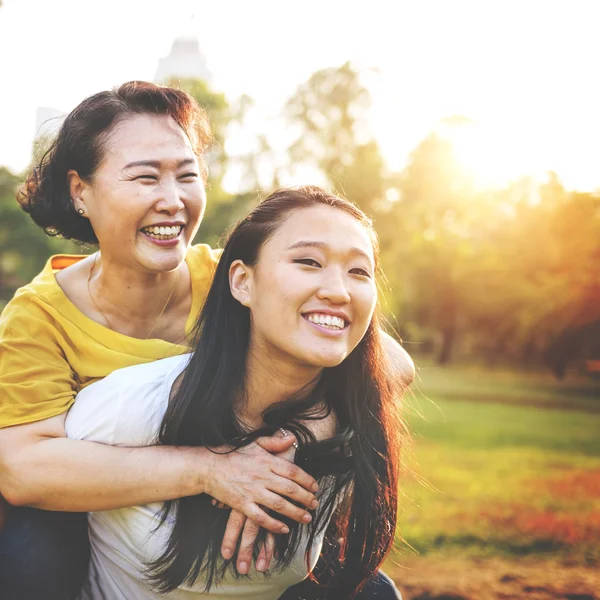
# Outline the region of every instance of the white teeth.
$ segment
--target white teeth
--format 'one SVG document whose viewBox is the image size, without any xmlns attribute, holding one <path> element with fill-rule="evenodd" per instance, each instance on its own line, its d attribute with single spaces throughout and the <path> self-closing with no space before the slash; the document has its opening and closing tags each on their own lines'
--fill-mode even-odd
<svg viewBox="0 0 600 600">
<path fill-rule="evenodd" d="M 174 226 L 150 226 L 141 230 L 150 235 L 157 236 L 166 236 L 171 237 L 179 235 L 183 227 L 182 225 L 178 225 Z"/>
<path fill-rule="evenodd" d="M 315 313 L 310 313 L 306 318 L 313 323 L 333 329 L 343 329 L 346 324 L 344 319 L 337 316 L 328 315 Z"/>
</svg>

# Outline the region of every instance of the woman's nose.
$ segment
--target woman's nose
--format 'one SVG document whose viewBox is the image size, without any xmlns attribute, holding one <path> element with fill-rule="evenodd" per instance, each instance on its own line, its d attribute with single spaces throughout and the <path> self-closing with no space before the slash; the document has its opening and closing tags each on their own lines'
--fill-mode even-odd
<svg viewBox="0 0 600 600">
<path fill-rule="evenodd" d="M 156 211 L 174 215 L 184 208 L 185 205 L 181 198 L 181 191 L 176 182 L 165 182 L 160 189 L 160 197 L 156 204 Z"/>
<path fill-rule="evenodd" d="M 351 298 L 348 289 L 347 283 L 343 273 L 337 269 L 323 270 L 322 280 L 317 293 L 318 298 L 327 300 L 334 304 L 344 304 L 350 302 Z"/>
</svg>

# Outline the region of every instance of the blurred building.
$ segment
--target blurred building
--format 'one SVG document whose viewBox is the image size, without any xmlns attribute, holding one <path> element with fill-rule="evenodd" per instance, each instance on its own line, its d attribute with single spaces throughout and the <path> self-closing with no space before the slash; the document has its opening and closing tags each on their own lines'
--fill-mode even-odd
<svg viewBox="0 0 600 600">
<path fill-rule="evenodd" d="M 200 49 L 198 39 L 190 36 L 186 36 L 176 38 L 173 43 L 170 54 L 163 58 L 159 59 L 159 65 L 154 80 L 158 83 L 164 84 L 171 78 L 188 78 L 201 79 L 208 83 L 212 82 L 212 75 L 208 68 L 206 60 Z"/>
</svg>

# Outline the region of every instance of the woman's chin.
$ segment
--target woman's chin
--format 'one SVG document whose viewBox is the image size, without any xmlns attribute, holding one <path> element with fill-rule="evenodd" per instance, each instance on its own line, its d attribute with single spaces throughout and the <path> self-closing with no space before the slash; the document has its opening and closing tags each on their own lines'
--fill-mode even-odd
<svg viewBox="0 0 600 600">
<path fill-rule="evenodd" d="M 185 259 L 186 253 L 186 248 L 182 246 L 172 248 L 168 251 L 150 252 L 147 251 L 142 254 L 140 262 L 144 267 L 150 271 L 157 272 L 171 271 L 179 267 Z"/>
<path fill-rule="evenodd" d="M 308 362 L 313 367 L 322 369 L 335 367 L 343 362 L 347 355 L 346 353 L 336 353 L 334 354 L 325 354 L 315 355 L 311 356 Z"/>
</svg>

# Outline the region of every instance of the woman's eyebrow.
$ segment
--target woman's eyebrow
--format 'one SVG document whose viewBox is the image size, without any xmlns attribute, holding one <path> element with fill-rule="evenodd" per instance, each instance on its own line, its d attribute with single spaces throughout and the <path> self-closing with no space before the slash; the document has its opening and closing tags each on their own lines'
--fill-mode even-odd
<svg viewBox="0 0 600 600">
<path fill-rule="evenodd" d="M 312 247 L 324 250 L 331 250 L 330 246 L 324 242 L 311 240 L 301 240 L 296 242 L 288 247 L 287 250 L 292 250 L 297 248 L 306 247 Z M 373 259 L 365 251 L 357 247 L 350 247 L 347 252 L 351 254 L 357 254 L 365 258 L 371 263 Z"/>
<path fill-rule="evenodd" d="M 127 164 L 124 168 L 125 169 L 141 166 L 147 166 L 159 169 L 162 165 L 162 161 L 152 160 L 141 160 L 139 161 L 134 161 Z M 180 160 L 175 167 L 180 168 L 187 165 L 195 164 L 195 160 L 190 158 Z"/>
</svg>

